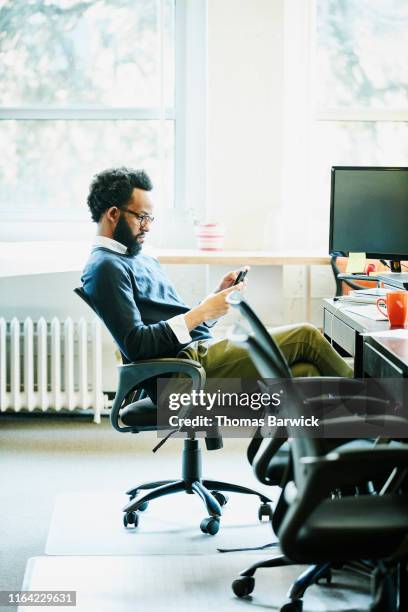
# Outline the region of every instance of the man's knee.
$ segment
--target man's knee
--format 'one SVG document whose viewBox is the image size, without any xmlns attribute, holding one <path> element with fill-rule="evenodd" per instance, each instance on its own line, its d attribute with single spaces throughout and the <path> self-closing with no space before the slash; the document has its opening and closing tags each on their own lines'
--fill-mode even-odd
<svg viewBox="0 0 408 612">
<path fill-rule="evenodd" d="M 321 373 L 317 366 L 312 363 L 308 362 L 299 362 L 294 364 L 291 368 L 292 374 L 295 377 L 317 377 L 321 376 Z"/>
<path fill-rule="evenodd" d="M 322 340 L 322 335 L 318 328 L 307 322 L 305 322 L 298 325 L 298 334 L 305 340 L 309 343 L 311 343 Z"/>
</svg>

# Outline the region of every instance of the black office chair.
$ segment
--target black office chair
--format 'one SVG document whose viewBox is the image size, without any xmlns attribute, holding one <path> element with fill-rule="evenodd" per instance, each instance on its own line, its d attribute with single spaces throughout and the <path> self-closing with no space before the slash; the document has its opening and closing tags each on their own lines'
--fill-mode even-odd
<svg viewBox="0 0 408 612">
<path fill-rule="evenodd" d="M 285 558 L 297 563 L 313 563 L 322 576 L 325 568 L 347 565 L 352 561 L 368 560 L 372 568 L 372 612 L 401 612 L 408 609 L 408 489 L 407 485 L 408 449 L 406 444 L 397 449 L 385 444 L 377 444 L 371 448 L 349 449 L 341 447 L 324 455 L 319 439 L 294 438 L 291 443 L 294 464 L 293 479 L 286 486 L 284 493 L 289 506 L 279 530 L 280 545 Z M 390 476 L 390 480 L 378 494 L 333 496 L 333 491 L 340 491 L 378 478 L 379 471 Z M 284 609 L 288 611 L 301 610 L 300 600 L 292 593 L 291 601 Z"/>
<path fill-rule="evenodd" d="M 343 272 L 339 269 L 338 262 L 338 258 L 344 258 L 343 254 L 339 252 L 331 252 L 331 258 L 330 262 L 336 286 L 335 297 L 342 296 L 344 292 L 344 285 L 345 285 L 354 290 L 361 290 L 369 288 L 379 288 L 381 284 L 372 276 L 370 277 L 368 273 L 354 274 Z M 363 284 L 354 281 L 361 281 Z M 380 263 L 385 263 L 383 259 Z"/>
<path fill-rule="evenodd" d="M 290 602 L 281 607 L 281 612 L 298 612 L 302 610 L 302 598 L 309 585 L 323 577 L 330 581 L 332 563 L 345 564 L 351 560 L 368 559 L 381 562 L 376 568 L 374 583 L 375 601 L 372 610 L 397 610 L 397 607 L 384 607 L 395 599 L 395 593 L 384 569 L 384 563 L 390 563 L 390 553 L 397 555 L 395 565 L 405 580 L 408 543 L 402 544 L 408 532 L 408 497 L 401 494 L 401 485 L 405 478 L 408 466 L 408 449 L 392 449 L 383 444 L 374 447 L 369 440 L 359 442 L 359 448 L 354 448 L 344 439 L 326 439 L 300 438 L 293 432 L 290 456 L 285 475 L 284 492 L 280 497 L 273 519 L 273 527 L 279 538 L 283 554 L 254 564 L 242 572 L 232 585 L 235 594 L 240 597 L 250 594 L 255 586 L 254 574 L 258 568 L 284 566 L 296 563 L 314 563 L 293 584 L 288 595 Z M 244 342 L 260 374 L 267 379 L 273 379 L 285 369 L 284 358 L 262 324 L 247 304 L 239 299 L 234 302 L 249 321 L 256 337 L 240 337 L 240 342 Z M 344 396 L 326 395 L 313 398 L 312 402 L 298 393 L 300 381 L 291 380 L 288 385 L 295 416 L 300 416 L 312 406 L 314 411 L 320 407 L 322 414 L 329 414 L 327 426 L 339 426 L 338 419 L 330 417 L 330 411 L 339 405 Z M 253 458 L 254 469 L 258 479 L 266 484 L 276 484 L 272 467 L 276 451 L 291 432 L 290 427 L 287 432 L 276 432 L 271 440 L 265 441 Z M 378 409 L 372 418 L 384 421 L 388 419 L 396 425 L 407 428 L 407 421 L 398 417 L 390 417 L 382 414 L 388 402 L 381 397 L 369 399 Z M 381 495 L 369 495 L 370 490 L 364 490 L 364 484 L 378 480 L 381 474 L 392 477 L 382 488 Z M 360 403 L 364 415 L 365 398 L 356 397 L 354 406 L 356 413 L 351 419 L 355 425 Z M 345 388 L 349 392 L 361 382 L 344 380 Z M 405 609 L 407 594 L 401 591 L 399 612 Z M 377 547 L 377 533 L 385 529 L 387 533 Z M 307 476 L 310 462 L 314 475 Z M 331 470 L 331 460 L 334 466 L 333 477 Z M 389 515 L 382 513 L 386 507 Z M 367 565 L 360 563 L 367 572 Z M 366 511 L 373 514 L 367 517 Z M 361 493 L 355 497 L 356 490 Z"/>
<path fill-rule="evenodd" d="M 138 513 L 145 510 L 151 500 L 181 491 L 197 494 L 204 502 L 209 516 L 203 519 L 200 525 L 201 531 L 211 535 L 218 533 L 222 511 L 221 507 L 227 503 L 228 499 L 222 492 L 232 492 L 259 496 L 261 503 L 259 510 L 259 518 L 270 517 L 271 510 L 268 497 L 252 489 L 236 484 L 202 478 L 201 453 L 198 440 L 194 431 L 186 431 L 182 456 L 182 469 L 181 478 L 176 480 L 163 480 L 135 485 L 127 491 L 130 501 L 123 509 L 125 527 L 132 526 L 137 527 L 139 519 Z M 111 424 L 119 433 L 138 433 L 144 431 L 157 431 L 160 427 L 157 422 L 157 407 L 146 394 L 143 385 L 152 378 L 181 373 L 191 379 L 191 390 L 199 391 L 204 388 L 206 380 L 205 372 L 200 363 L 190 360 L 175 358 L 166 358 L 145 360 L 134 363 L 126 363 L 126 357 L 122 355 L 123 365 L 119 365 L 119 381 L 110 416 Z M 222 449 L 222 438 L 215 428 L 205 432 L 205 442 L 208 450 Z M 73 290 L 93 311 L 94 309 L 83 288 L 81 287 Z M 142 491 L 149 491 L 137 499 L 137 494 Z M 157 449 L 166 438 L 163 438 Z"/>
</svg>

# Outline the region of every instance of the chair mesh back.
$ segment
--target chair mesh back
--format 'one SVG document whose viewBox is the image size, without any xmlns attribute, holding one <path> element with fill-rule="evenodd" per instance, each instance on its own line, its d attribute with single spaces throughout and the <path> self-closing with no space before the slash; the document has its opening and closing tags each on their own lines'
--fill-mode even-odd
<svg viewBox="0 0 408 612">
<path fill-rule="evenodd" d="M 83 287 L 77 287 L 72 291 L 78 296 L 93 310 L 93 312 L 99 316 L 97 312 L 95 310 L 92 304 L 84 290 Z M 125 364 L 130 363 L 130 362 L 125 356 L 122 352 L 120 352 L 122 360 L 122 363 Z"/>
<path fill-rule="evenodd" d="M 275 373 L 272 377 L 278 377 L 291 378 L 292 376 L 291 371 L 285 358 L 282 352 L 277 344 L 253 310 L 243 299 L 239 304 L 240 312 L 249 323 L 254 333 L 255 338 L 262 347 L 270 359 L 269 367 L 274 369 Z"/>
</svg>

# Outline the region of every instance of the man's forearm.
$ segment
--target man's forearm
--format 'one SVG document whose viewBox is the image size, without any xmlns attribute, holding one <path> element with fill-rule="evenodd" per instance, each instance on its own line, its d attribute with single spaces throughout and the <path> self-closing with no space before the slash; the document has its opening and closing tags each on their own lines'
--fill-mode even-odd
<svg viewBox="0 0 408 612">
<path fill-rule="evenodd" d="M 184 317 L 189 332 L 202 323 L 207 319 L 205 311 L 201 304 L 200 304 L 185 314 Z"/>
</svg>

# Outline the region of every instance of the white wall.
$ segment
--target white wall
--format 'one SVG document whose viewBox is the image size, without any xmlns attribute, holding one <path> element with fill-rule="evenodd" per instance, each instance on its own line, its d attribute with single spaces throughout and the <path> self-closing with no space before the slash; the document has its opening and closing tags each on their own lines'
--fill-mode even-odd
<svg viewBox="0 0 408 612">
<path fill-rule="evenodd" d="M 208 167 L 207 200 L 208 218 L 223 222 L 226 229 L 225 247 L 233 249 L 308 249 L 308 237 L 303 230 L 295 232 L 293 215 L 282 209 L 284 142 L 283 127 L 287 118 L 285 99 L 285 68 L 288 42 L 285 38 L 285 0 L 208 0 Z M 287 267 L 282 275 L 281 268 L 260 268 L 251 271 L 250 282 L 252 286 L 249 298 L 265 321 L 271 325 L 304 320 L 304 267 Z M 317 267 L 312 271 L 312 322 L 321 325 L 321 298 L 333 295 L 333 281 L 329 267 Z M 296 228 L 302 227 L 303 223 L 297 223 Z"/>
<path fill-rule="evenodd" d="M 283 60 L 283 0 L 209 0 L 208 7 L 208 216 L 224 222 L 227 231 L 226 248 L 268 249 L 279 248 L 282 242 L 282 228 L 280 224 L 282 161 Z"/>
</svg>

